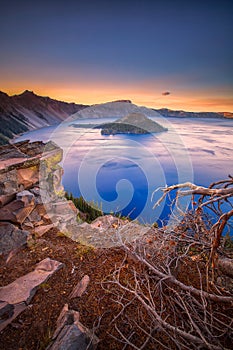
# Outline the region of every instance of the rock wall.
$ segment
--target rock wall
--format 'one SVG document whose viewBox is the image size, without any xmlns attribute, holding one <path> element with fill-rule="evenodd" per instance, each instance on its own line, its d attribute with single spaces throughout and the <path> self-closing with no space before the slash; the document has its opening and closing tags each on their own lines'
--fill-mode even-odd
<svg viewBox="0 0 233 350">
<path fill-rule="evenodd" d="M 0 254 L 6 254 L 26 243 L 29 238 L 34 236 L 37 237 L 42 235 L 50 229 L 56 226 L 60 230 L 64 231 L 68 230 L 69 225 L 76 224 L 77 210 L 71 201 L 67 201 L 64 197 L 64 190 L 61 184 L 63 170 L 59 164 L 63 156 L 63 152 L 58 146 L 51 142 L 48 143 L 23 141 L 15 144 L 0 147 Z"/>
</svg>

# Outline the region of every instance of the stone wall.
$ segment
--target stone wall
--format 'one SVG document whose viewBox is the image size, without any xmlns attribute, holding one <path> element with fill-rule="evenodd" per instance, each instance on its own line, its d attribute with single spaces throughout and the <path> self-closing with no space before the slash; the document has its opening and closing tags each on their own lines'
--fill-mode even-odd
<svg viewBox="0 0 233 350">
<path fill-rule="evenodd" d="M 13 144 L 0 147 L 0 254 L 6 254 L 26 243 L 29 238 L 34 236 L 37 237 L 42 235 L 50 229 L 56 227 L 60 230 L 67 232 L 69 225 L 76 224 L 77 210 L 71 201 L 67 201 L 64 197 L 64 190 L 61 184 L 61 179 L 63 174 L 63 170 L 59 164 L 62 160 L 63 154 L 62 150 L 52 142 L 45 143 L 24 141 Z"/>
</svg>

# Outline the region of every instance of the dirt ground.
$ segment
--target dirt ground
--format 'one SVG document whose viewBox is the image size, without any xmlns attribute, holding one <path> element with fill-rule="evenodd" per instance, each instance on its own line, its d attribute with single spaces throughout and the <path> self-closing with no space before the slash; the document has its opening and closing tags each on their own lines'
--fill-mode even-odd
<svg viewBox="0 0 233 350">
<path fill-rule="evenodd" d="M 42 350 L 46 348 L 55 329 L 57 319 L 64 305 L 68 303 L 69 307 L 80 312 L 80 321 L 87 327 L 93 330 L 100 341 L 98 345 L 98 350 L 116 349 L 134 349 L 129 345 L 125 346 L 119 341 L 115 339 L 116 333 L 115 325 L 112 321 L 121 309 L 120 304 L 115 302 L 111 291 L 102 289 L 102 284 L 119 266 L 125 265 L 125 274 L 123 278 L 130 279 L 130 274 L 127 269 L 130 264 L 134 264 L 135 269 L 140 272 L 140 265 L 129 259 L 121 248 L 103 249 L 94 249 L 75 242 L 55 230 L 52 230 L 41 238 L 30 242 L 27 247 L 21 249 L 13 256 L 7 264 L 2 257 L 0 263 L 0 286 L 6 285 L 12 282 L 17 278 L 33 270 L 36 264 L 44 258 L 49 257 L 63 263 L 64 267 L 58 271 L 45 283 L 39 288 L 27 309 L 16 318 L 11 325 L 8 325 L 0 335 L 0 349 L 5 350 Z M 70 300 L 69 296 L 74 287 L 84 275 L 89 275 L 90 283 L 82 297 Z M 185 282 L 195 284 L 196 273 L 191 263 L 185 266 L 185 272 L 180 270 L 181 280 L 183 272 Z M 130 307 L 131 320 L 146 317 L 143 313 L 139 315 L 134 303 Z M 227 313 L 233 317 L 232 307 L 228 307 Z M 129 327 L 126 320 L 121 329 Z M 168 342 L 168 348 L 177 348 Z M 133 337 L 143 337 L 140 332 Z M 154 349 L 156 348 L 148 345 L 145 349 Z M 161 349 L 159 344 L 156 349 Z"/>
</svg>

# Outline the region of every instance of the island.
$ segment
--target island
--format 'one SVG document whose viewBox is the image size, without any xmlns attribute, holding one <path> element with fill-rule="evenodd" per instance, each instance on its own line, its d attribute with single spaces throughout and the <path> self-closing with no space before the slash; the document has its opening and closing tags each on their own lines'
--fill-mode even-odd
<svg viewBox="0 0 233 350">
<path fill-rule="evenodd" d="M 167 128 L 165 128 L 156 122 L 150 119 L 141 113 L 130 113 L 130 114 L 117 120 L 118 121 L 108 123 L 104 123 L 94 127 L 100 129 L 101 129 L 101 134 L 104 135 L 128 134 L 145 134 L 156 133 L 160 132 L 167 131 Z"/>
</svg>

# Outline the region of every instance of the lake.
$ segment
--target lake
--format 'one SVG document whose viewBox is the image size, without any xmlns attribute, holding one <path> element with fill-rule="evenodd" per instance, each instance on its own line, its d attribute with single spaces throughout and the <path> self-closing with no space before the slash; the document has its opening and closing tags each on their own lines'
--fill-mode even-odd
<svg viewBox="0 0 233 350">
<path fill-rule="evenodd" d="M 221 119 L 187 119 L 155 117 L 153 119 L 168 128 L 167 132 L 155 134 L 137 135 L 126 134 L 110 136 L 101 135 L 100 130 L 91 128 L 90 124 L 95 124 L 117 120 L 116 118 L 86 119 L 65 122 L 56 126 L 52 126 L 29 132 L 17 138 L 17 141 L 28 139 L 32 141 L 39 140 L 46 141 L 51 140 L 58 144 L 64 151 L 64 157 L 61 165 L 64 169 L 63 184 L 66 191 L 72 192 L 74 196 L 82 196 L 88 201 L 93 201 L 102 207 L 105 213 L 118 212 L 144 223 L 152 223 L 158 220 L 167 220 L 169 212 L 168 202 L 162 204 L 154 210 L 153 205 L 160 197 L 162 192 L 158 191 L 152 196 L 155 189 L 169 185 L 188 181 L 201 185 L 208 186 L 211 182 L 227 178 L 228 174 L 233 175 L 232 147 L 233 143 L 233 120 Z M 188 197 L 183 200 L 182 207 L 188 207 L 191 199 Z M 88 127 L 76 127 L 79 123 L 88 125 Z"/>
</svg>

